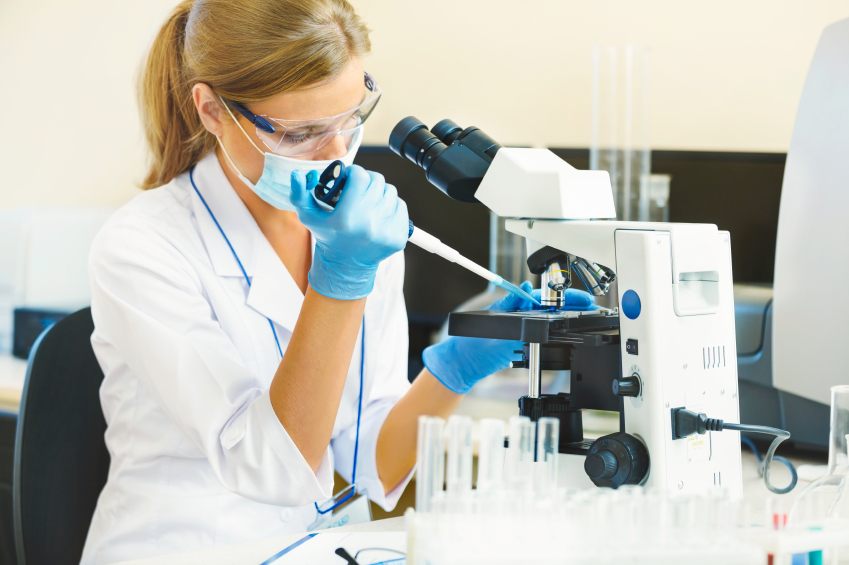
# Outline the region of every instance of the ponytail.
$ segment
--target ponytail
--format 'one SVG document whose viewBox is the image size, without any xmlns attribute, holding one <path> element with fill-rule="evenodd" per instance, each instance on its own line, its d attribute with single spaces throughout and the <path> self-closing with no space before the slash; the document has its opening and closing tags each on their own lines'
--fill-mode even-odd
<svg viewBox="0 0 849 565">
<path fill-rule="evenodd" d="M 334 76 L 344 68 L 353 57 L 366 55 L 370 49 L 368 30 L 346 0 L 183 0 L 158 32 L 145 63 L 139 83 L 139 99 L 146 140 L 151 152 L 151 162 L 140 187 L 150 189 L 167 183 L 199 162 L 217 144 L 214 135 L 206 130 L 199 117 L 192 98 L 192 86 L 202 81 L 223 97 L 243 102 L 259 101 L 289 91 L 315 84 Z"/>
<path fill-rule="evenodd" d="M 163 185 L 195 164 L 214 146 L 214 137 L 205 130 L 193 105 L 190 85 L 185 81 L 184 54 L 184 42 L 186 27 L 194 0 L 185 0 L 179 4 L 156 36 L 148 57 L 139 86 L 140 104 L 146 140 L 152 154 L 150 167 L 140 187 L 147 189 Z"/>
</svg>

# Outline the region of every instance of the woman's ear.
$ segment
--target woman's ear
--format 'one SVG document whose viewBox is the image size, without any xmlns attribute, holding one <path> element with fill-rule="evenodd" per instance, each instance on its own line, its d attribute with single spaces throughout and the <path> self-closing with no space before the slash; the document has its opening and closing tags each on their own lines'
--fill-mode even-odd
<svg viewBox="0 0 849 565">
<path fill-rule="evenodd" d="M 215 136 L 220 137 L 224 132 L 223 123 L 221 117 L 221 102 L 219 98 L 206 83 L 196 83 L 192 89 L 192 97 L 200 118 L 205 128 Z"/>
</svg>

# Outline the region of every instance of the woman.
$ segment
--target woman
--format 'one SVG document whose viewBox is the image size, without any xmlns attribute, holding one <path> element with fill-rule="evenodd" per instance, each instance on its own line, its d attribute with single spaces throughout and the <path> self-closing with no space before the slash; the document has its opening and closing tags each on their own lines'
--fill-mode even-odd
<svg viewBox="0 0 849 565">
<path fill-rule="evenodd" d="M 453 338 L 425 351 L 426 367 L 411 386 L 406 380 L 407 322 L 402 290 L 408 219 L 405 204 L 381 176 L 352 165 L 339 206 L 331 212 L 312 197 L 317 175 L 333 158 L 351 163 L 362 138 L 363 124 L 380 97 L 380 89 L 362 67 L 370 46 L 366 27 L 345 0 L 195 0 L 181 3 L 154 40 L 142 77 L 140 101 L 152 160 L 143 187 L 149 189 L 116 213 L 98 236 L 91 253 L 93 347 L 105 375 L 101 393 L 112 465 L 86 540 L 83 563 L 108 563 L 305 531 L 330 505 L 334 469 L 385 509 L 392 510 L 410 478 L 415 463 L 417 419 L 420 415 L 448 416 L 476 381 L 507 366 L 517 343 Z M 577 308 L 591 304 L 588 294 L 574 294 Z M 506 297 L 496 307 L 528 307 Z"/>
</svg>

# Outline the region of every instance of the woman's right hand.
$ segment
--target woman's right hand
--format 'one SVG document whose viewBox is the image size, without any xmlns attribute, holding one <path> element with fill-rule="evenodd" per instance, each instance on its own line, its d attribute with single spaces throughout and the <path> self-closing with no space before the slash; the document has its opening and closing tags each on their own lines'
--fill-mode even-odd
<svg viewBox="0 0 849 565">
<path fill-rule="evenodd" d="M 309 281 L 314 290 L 327 297 L 345 300 L 364 298 L 372 291 L 378 266 L 381 261 L 405 248 L 409 233 L 409 219 L 405 202 L 399 198 L 395 187 L 386 183 L 382 175 L 367 171 L 358 165 L 348 166 L 343 174 L 347 179 L 345 187 L 335 208 L 331 209 L 315 200 L 312 193 L 318 182 L 318 175 L 315 170 L 306 175 L 300 171 L 293 172 L 291 179 L 291 199 L 300 220 L 311 232 L 316 240 L 315 254 L 309 276 Z"/>
</svg>

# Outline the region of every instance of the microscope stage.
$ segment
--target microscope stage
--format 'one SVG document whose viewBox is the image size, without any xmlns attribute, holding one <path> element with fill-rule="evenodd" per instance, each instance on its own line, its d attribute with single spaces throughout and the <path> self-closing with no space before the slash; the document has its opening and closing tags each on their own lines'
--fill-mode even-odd
<svg viewBox="0 0 849 565">
<path fill-rule="evenodd" d="M 603 345 L 618 342 L 619 336 L 619 319 L 617 310 L 601 309 L 592 311 L 579 312 L 573 311 L 560 311 L 550 312 L 542 310 L 524 311 L 503 311 L 489 310 L 470 312 L 456 312 L 449 315 L 448 335 L 459 336 L 521 341 L 525 343 L 570 343 L 588 346 Z"/>
<path fill-rule="evenodd" d="M 544 310 L 516 311 L 495 311 L 501 314 L 528 318 L 541 319 L 560 320 L 569 318 L 570 319 L 582 317 L 608 317 L 612 315 L 617 315 L 618 311 L 604 308 L 598 310 L 586 311 L 566 311 L 562 310 L 553 312 Z"/>
</svg>

